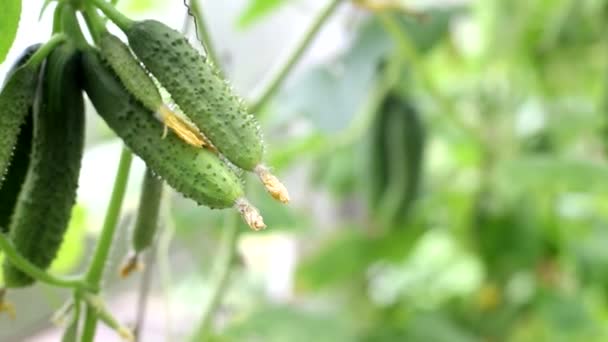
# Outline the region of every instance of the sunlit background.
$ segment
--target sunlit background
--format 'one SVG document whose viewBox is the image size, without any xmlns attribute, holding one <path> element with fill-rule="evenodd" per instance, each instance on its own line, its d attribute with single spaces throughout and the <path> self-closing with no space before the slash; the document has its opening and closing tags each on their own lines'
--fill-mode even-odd
<svg viewBox="0 0 608 342">
<path fill-rule="evenodd" d="M 464 0 L 343 1 L 268 105 L 258 113 L 267 144 L 266 161 L 288 186 L 293 201 L 287 207 L 273 201 L 257 182 L 247 182 L 247 196 L 263 213 L 268 229 L 257 233 L 241 227 L 234 260 L 223 280 L 221 263 L 227 254 L 223 227 L 229 217 L 225 212 L 208 210 L 170 191 L 163 201 L 161 233 L 147 260 L 149 280 L 139 273 L 125 280 L 118 277 L 118 267 L 129 251 L 129 235 L 145 165 L 138 159 L 132 169 L 126 201 L 104 285 L 108 308 L 127 326 L 141 325 L 141 341 L 197 340 L 211 306 L 212 341 L 608 341 L 608 167 L 606 163 L 608 46 L 608 0 Z M 247 100 L 303 34 L 326 0 L 244 0 L 222 1 L 200 0 L 222 65 L 233 86 Z M 87 125 L 87 143 L 77 203 L 68 235 L 50 272 L 69 275 L 85 269 L 101 227 L 122 145 L 90 106 Z M 8 297 L 17 307 L 16 321 L 0 315 L 0 341 L 58 341 L 63 327 L 49 319 L 70 293 L 43 285 L 9 292 Z M 177 29 L 186 28 L 192 43 L 201 46 L 182 0 L 121 0 L 118 7 L 134 19 L 156 18 Z M 40 0 L 26 0 L 17 39 L 0 71 L 0 80 L 23 48 L 49 38 L 52 10 L 39 20 Z M 97 341 L 119 341 L 114 332 L 100 326 Z M 386 78 L 392 79 L 391 101 L 377 95 Z M 146 285 L 150 286 L 145 310 L 139 306 Z"/>
</svg>

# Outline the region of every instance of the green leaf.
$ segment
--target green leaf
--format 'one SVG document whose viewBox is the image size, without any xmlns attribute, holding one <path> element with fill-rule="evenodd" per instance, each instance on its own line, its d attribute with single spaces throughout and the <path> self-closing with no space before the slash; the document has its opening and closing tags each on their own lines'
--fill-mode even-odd
<svg viewBox="0 0 608 342">
<path fill-rule="evenodd" d="M 19 23 L 21 12 L 21 0 L 3 0 L 2 10 L 0 12 L 0 63 L 3 63 L 15 39 Z"/>
<path fill-rule="evenodd" d="M 239 17 L 237 23 L 240 28 L 244 28 L 254 23 L 265 16 L 268 15 L 279 8 L 287 2 L 286 0 L 250 0 L 248 5 Z"/>
</svg>

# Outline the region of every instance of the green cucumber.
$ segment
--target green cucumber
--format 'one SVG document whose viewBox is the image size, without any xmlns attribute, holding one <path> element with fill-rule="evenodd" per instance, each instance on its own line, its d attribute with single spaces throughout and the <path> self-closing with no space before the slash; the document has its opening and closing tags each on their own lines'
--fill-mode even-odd
<svg viewBox="0 0 608 342">
<path fill-rule="evenodd" d="M 174 135 L 169 135 L 163 139 L 161 135 L 163 130 L 162 124 L 155 120 L 150 112 L 130 94 L 111 70 L 105 67 L 97 53 L 90 51 L 85 51 L 82 59 L 85 89 L 97 111 L 111 128 L 121 137 L 130 149 L 144 160 L 149 168 L 179 192 L 200 204 L 213 208 L 225 208 L 233 206 L 237 200 L 243 196 L 242 184 L 236 174 L 225 165 L 214 153 L 184 144 Z"/>
<path fill-rule="evenodd" d="M 31 106 L 18 135 L 16 145 L 5 176 L 6 181 L 0 186 L 0 232 L 4 233 L 8 232 L 12 213 L 28 169 L 31 145 L 33 125 L 31 112 L 32 112 Z M 6 79 L 10 79 L 13 73 L 20 67 L 26 63 L 29 59 L 39 48 L 42 44 L 36 44 L 30 46 L 23 51 L 9 71 Z"/>
<path fill-rule="evenodd" d="M 147 72 L 135 58 L 131 52 L 128 46 L 117 37 L 106 31 L 101 34 L 98 44 L 103 61 L 107 63 L 118 77 L 125 88 L 149 110 L 155 112 L 164 104 L 160 93 L 156 85 Z"/>
<path fill-rule="evenodd" d="M 31 53 L 26 53 L 21 61 L 18 61 L 18 67 L 10 71 L 7 79 L 0 93 L 0 135 L 0 186 L 2 186 L 22 125 L 30 112 L 34 102 L 39 74 L 39 67 L 22 63 L 31 57 Z"/>
<path fill-rule="evenodd" d="M 63 43 L 50 53 L 43 71 L 41 88 L 41 97 L 34 109 L 34 132 L 32 152 L 29 169 L 12 218 L 9 236 L 17 251 L 30 262 L 42 269 L 46 269 L 56 256 L 69 222 L 75 201 L 84 143 L 84 103 L 81 89 L 78 83 L 78 52 L 72 43 Z M 6 259 L 3 266 L 5 284 L 8 288 L 28 286 L 35 281 L 19 270 Z"/>
<path fill-rule="evenodd" d="M 20 192 L 23 186 L 26 176 L 30 160 L 30 156 L 32 144 L 33 130 L 33 117 L 31 114 L 26 117 L 26 121 L 22 127 L 18 137 L 16 148 L 5 178 L 6 180 L 0 189 L 0 233 L 7 233 L 10 226 L 11 217 Z"/>
<path fill-rule="evenodd" d="M 159 224 L 159 215 L 163 190 L 163 183 L 150 169 L 146 169 L 142 183 L 139 204 L 136 221 L 133 229 L 131 242 L 133 252 L 121 269 L 119 274 L 123 277 L 127 277 L 134 270 L 142 268 L 143 264 L 139 261 L 139 255 L 149 247 L 151 246 L 156 236 Z"/>
<path fill-rule="evenodd" d="M 104 65 L 99 55 L 95 51 L 89 50 L 83 53 L 82 62 L 84 87 L 98 113 L 133 152 L 143 159 L 151 170 L 184 196 L 211 208 L 221 208 L 236 207 L 250 227 L 257 230 L 265 227 L 263 220 L 256 209 L 246 201 L 241 181 L 234 171 L 215 153 L 183 143 L 176 135 L 168 135 L 165 139 L 161 135 L 164 126 L 153 118 L 150 111 L 131 95 L 112 71 Z"/>
<path fill-rule="evenodd" d="M 133 23 L 125 30 L 131 49 L 168 92 L 176 103 L 220 152 L 235 165 L 245 170 L 252 171 L 261 163 L 264 149 L 259 126 L 256 119 L 248 113 L 243 102 L 234 92 L 228 83 L 220 77 L 216 69 L 203 58 L 181 33 L 157 21 L 147 20 Z"/>
</svg>

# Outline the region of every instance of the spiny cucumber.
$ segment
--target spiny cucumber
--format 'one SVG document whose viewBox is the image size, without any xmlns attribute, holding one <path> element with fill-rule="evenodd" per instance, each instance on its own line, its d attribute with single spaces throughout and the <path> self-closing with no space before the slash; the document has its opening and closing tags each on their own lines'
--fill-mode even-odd
<svg viewBox="0 0 608 342">
<path fill-rule="evenodd" d="M 137 216 L 132 235 L 132 245 L 133 253 L 129 258 L 121 270 L 121 276 L 126 277 L 135 269 L 139 269 L 143 266 L 139 260 L 139 254 L 151 245 L 155 238 L 159 223 L 158 221 L 162 197 L 163 183 L 150 169 L 146 169 L 141 188 L 141 192 Z"/>
<path fill-rule="evenodd" d="M 242 100 L 234 92 L 228 82 L 221 78 L 218 71 L 191 46 L 183 34 L 155 20 L 146 20 L 137 22 L 132 22 L 124 28 L 132 50 L 147 68 L 170 94 L 177 104 L 218 150 L 235 165 L 245 170 L 255 172 L 273 197 L 285 203 L 289 201 L 287 190 L 262 162 L 264 148 L 259 125 L 254 116 L 248 113 Z"/>
<path fill-rule="evenodd" d="M 225 208 L 235 206 L 240 210 L 247 223 L 255 230 L 265 227 L 258 211 L 245 200 L 241 182 L 237 175 L 214 153 L 185 144 L 172 133 L 163 139 L 160 133 L 163 129 L 162 124 L 155 120 L 149 111 L 127 91 L 112 71 L 105 66 L 96 52 L 91 50 L 83 52 L 82 63 L 85 89 L 97 111 L 111 128 L 120 136 L 130 149 L 144 160 L 149 168 L 180 193 L 202 205 L 212 208 Z"/>
<path fill-rule="evenodd" d="M 26 176 L 29 164 L 33 132 L 33 117 L 31 114 L 26 117 L 26 121 L 23 126 L 19 134 L 16 147 L 7 173 L 5 178 L 6 180 L 0 189 L 0 233 L 7 233 L 10 226 L 10 220 Z"/>
<path fill-rule="evenodd" d="M 109 65 L 120 80 L 125 88 L 148 109 L 154 113 L 158 113 L 167 126 L 173 129 L 176 134 L 186 142 L 194 146 L 201 147 L 207 144 L 197 128 L 190 125 L 173 112 L 169 107 L 164 104 L 162 97 L 154 81 L 131 52 L 128 46 L 117 37 L 106 31 L 101 34 L 98 44 L 103 60 Z"/>
<path fill-rule="evenodd" d="M 31 113 L 32 109 L 30 106 L 28 115 L 26 115 L 25 122 L 22 126 L 17 138 L 16 146 L 5 176 L 6 181 L 0 187 L 0 233 L 6 233 L 9 228 L 11 216 L 25 177 L 29 163 L 33 125 Z M 31 56 L 39 49 L 40 44 L 35 44 L 25 49 L 8 72 L 8 80 L 16 70 L 28 61 Z"/>
<path fill-rule="evenodd" d="M 78 83 L 78 54 L 73 44 L 66 42 L 52 51 L 48 57 L 42 76 L 41 97 L 34 109 L 34 137 L 29 169 L 12 218 L 9 237 L 19 253 L 39 268 L 46 269 L 54 259 L 63 239 L 75 200 L 84 142 L 84 105 L 82 93 Z M 3 268 L 6 287 L 22 287 L 32 284 L 34 280 L 19 270 L 6 259 Z"/>
<path fill-rule="evenodd" d="M 34 102 L 39 72 L 39 67 L 26 64 L 19 66 L 11 71 L 3 88 L 0 93 L 0 124 L 0 187 L 5 177 L 21 127 Z M 22 62 L 30 58 L 31 54 L 26 53 Z"/>
</svg>

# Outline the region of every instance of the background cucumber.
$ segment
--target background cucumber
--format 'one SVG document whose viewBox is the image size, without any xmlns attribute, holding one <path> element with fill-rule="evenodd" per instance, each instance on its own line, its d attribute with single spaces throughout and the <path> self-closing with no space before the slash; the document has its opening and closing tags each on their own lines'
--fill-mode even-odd
<svg viewBox="0 0 608 342">
<path fill-rule="evenodd" d="M 84 106 L 82 92 L 78 82 L 78 54 L 72 43 L 64 43 L 56 48 L 49 56 L 43 71 L 41 97 L 34 110 L 34 133 L 32 153 L 28 172 L 14 212 L 9 235 L 18 252 L 31 262 L 42 269 L 46 269 L 54 259 L 63 239 L 64 234 L 70 220 L 72 208 L 75 202 L 84 142 Z M 31 284 L 35 281 L 5 260 L 4 267 L 4 278 L 6 287 L 23 287 Z"/>
<path fill-rule="evenodd" d="M 156 236 L 159 224 L 159 215 L 163 190 L 163 182 L 155 176 L 151 170 L 147 168 L 142 183 L 139 204 L 136 221 L 134 226 L 131 240 L 133 253 L 122 267 L 120 273 L 122 277 L 128 276 L 133 270 L 140 269 L 142 265 L 139 259 L 139 255 L 146 249 L 151 246 Z"/>
</svg>

